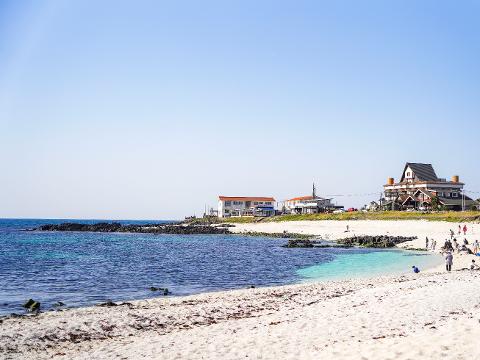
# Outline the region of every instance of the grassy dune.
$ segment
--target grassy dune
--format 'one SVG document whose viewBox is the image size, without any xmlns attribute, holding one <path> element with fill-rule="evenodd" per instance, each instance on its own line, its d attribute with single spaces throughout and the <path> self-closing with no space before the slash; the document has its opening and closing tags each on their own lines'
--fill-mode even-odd
<svg viewBox="0 0 480 360">
<path fill-rule="evenodd" d="M 456 223 L 469 222 L 480 222 L 480 211 L 450 212 L 433 212 L 429 213 L 415 212 L 391 211 L 384 211 L 380 212 L 349 212 L 338 214 L 316 214 L 294 215 L 284 215 L 267 218 L 239 217 L 221 219 L 227 223 L 250 223 L 262 221 L 263 222 L 300 221 L 327 220 L 410 220 L 447 221 Z"/>
</svg>

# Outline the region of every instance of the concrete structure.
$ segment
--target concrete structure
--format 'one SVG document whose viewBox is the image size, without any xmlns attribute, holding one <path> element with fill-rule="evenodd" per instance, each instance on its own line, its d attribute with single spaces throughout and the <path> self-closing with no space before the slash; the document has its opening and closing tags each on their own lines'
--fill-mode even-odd
<svg viewBox="0 0 480 360">
<path fill-rule="evenodd" d="M 449 210 L 456 210 L 469 209 L 473 206 L 477 206 L 479 204 L 467 196 L 463 192 L 464 183 L 460 182 L 459 176 L 453 176 L 451 181 L 442 178 L 438 178 L 431 164 L 413 163 L 406 163 L 399 182 L 396 183 L 393 178 L 389 178 L 384 186 L 384 190 L 385 198 L 382 204 L 382 208 L 399 210 L 412 209 L 418 209 L 423 210 L 430 209 L 437 206 Z"/>
<path fill-rule="evenodd" d="M 219 196 L 218 207 L 218 217 L 247 216 L 271 216 L 275 215 L 275 199 L 272 197 L 241 197 Z"/>
</svg>

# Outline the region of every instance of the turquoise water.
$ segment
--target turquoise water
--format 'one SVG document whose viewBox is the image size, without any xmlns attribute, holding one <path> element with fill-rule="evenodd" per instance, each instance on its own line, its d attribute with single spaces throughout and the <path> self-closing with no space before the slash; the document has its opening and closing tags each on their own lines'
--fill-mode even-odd
<svg viewBox="0 0 480 360">
<path fill-rule="evenodd" d="M 441 256 L 433 255 L 430 253 L 418 251 L 388 250 L 381 250 L 375 252 L 356 254 L 357 253 L 341 254 L 337 255 L 332 261 L 316 265 L 310 266 L 297 270 L 297 274 L 303 278 L 308 280 L 326 280 L 343 279 L 355 277 L 371 277 L 389 274 L 399 274 L 412 272 L 412 266 L 417 266 L 421 271 L 442 264 L 443 260 Z"/>
<path fill-rule="evenodd" d="M 31 298 L 42 303 L 42 310 L 52 309 L 57 302 L 63 302 L 68 307 L 88 306 L 109 300 L 120 301 L 157 297 L 162 295 L 151 291 L 150 287 L 167 287 L 173 297 L 205 292 L 240 288 L 292 284 L 310 280 L 345 279 L 353 277 L 382 275 L 390 273 L 410 272 L 413 264 L 422 270 L 428 266 L 435 265 L 443 260 L 424 252 L 352 248 L 284 248 L 285 239 L 236 235 L 194 235 L 56 232 L 22 231 L 48 223 L 58 223 L 62 220 L 34 220 L 0 219 L 0 312 L 0 316 L 25 311 L 21 305 Z M 83 220 L 82 223 L 91 223 L 95 220 Z M 123 221 L 127 224 L 143 222 Z"/>
</svg>

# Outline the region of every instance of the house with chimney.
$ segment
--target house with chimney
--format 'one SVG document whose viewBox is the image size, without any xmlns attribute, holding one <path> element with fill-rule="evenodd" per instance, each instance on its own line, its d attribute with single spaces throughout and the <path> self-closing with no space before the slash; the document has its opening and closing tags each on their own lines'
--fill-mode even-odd
<svg viewBox="0 0 480 360">
<path fill-rule="evenodd" d="M 387 183 L 384 187 L 384 200 L 381 207 L 385 209 L 405 210 L 409 209 L 426 210 L 435 207 L 440 207 L 446 210 L 463 210 L 479 206 L 478 202 L 465 195 L 463 189 L 465 184 L 461 182 L 458 175 L 454 175 L 449 182 L 444 178 L 439 178 L 431 164 L 417 163 L 406 163 L 399 181 L 395 182 L 394 178 L 388 178 Z"/>
</svg>

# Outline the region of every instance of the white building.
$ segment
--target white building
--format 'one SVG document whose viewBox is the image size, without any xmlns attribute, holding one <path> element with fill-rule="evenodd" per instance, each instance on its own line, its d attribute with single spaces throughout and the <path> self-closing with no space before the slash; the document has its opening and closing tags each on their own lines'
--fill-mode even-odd
<svg viewBox="0 0 480 360">
<path fill-rule="evenodd" d="M 247 216 L 271 216 L 275 215 L 275 199 L 272 197 L 239 197 L 219 196 L 218 209 L 218 217 Z"/>
<path fill-rule="evenodd" d="M 324 198 L 310 195 L 311 196 L 306 196 L 296 197 L 291 199 L 285 200 L 283 206 L 286 213 L 297 214 L 312 214 L 316 213 L 323 212 L 337 208 L 331 201 L 332 199 L 328 198 Z"/>
<path fill-rule="evenodd" d="M 320 197 L 316 195 L 316 191 L 315 184 L 313 184 L 312 189 L 312 195 L 304 196 L 297 197 L 290 199 L 284 201 L 282 210 L 286 213 L 293 214 L 312 214 L 329 211 L 334 209 L 343 208 L 343 206 L 335 206 L 332 202 L 332 198 L 326 198 Z"/>
</svg>

